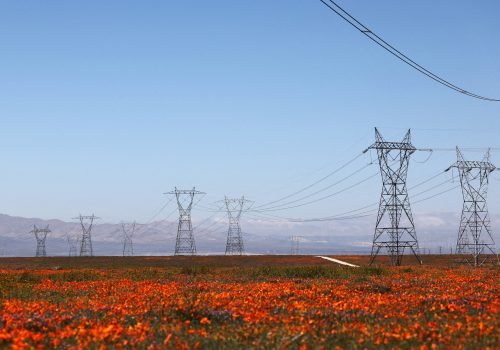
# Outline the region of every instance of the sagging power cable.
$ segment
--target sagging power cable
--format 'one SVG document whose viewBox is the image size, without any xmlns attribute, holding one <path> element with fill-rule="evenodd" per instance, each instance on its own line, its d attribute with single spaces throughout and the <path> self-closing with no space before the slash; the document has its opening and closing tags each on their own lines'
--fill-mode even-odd
<svg viewBox="0 0 500 350">
<path fill-rule="evenodd" d="M 414 69 L 442 85 L 465 95 L 482 100 L 496 102 L 500 102 L 500 99 L 486 97 L 469 91 L 457 86 L 435 74 L 429 70 L 417 63 L 413 60 L 391 45 L 360 22 L 345 10 L 332 0 L 319 0 L 327 7 L 364 35 L 391 54 Z"/>
</svg>

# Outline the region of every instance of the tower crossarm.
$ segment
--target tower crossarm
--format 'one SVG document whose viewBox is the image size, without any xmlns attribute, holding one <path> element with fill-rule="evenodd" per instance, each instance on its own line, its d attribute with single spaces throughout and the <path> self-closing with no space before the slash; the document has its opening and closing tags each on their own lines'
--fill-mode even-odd
<svg viewBox="0 0 500 350">
<path fill-rule="evenodd" d="M 496 170 L 500 170 L 500 168 L 497 168 L 495 165 L 488 161 L 458 161 L 452 165 L 444 171 L 448 171 L 452 168 L 456 168 L 461 170 L 470 171 L 474 169 L 478 169 L 485 170 L 489 172 L 492 172 Z"/>
<path fill-rule="evenodd" d="M 418 150 L 412 144 L 408 142 L 392 142 L 382 141 L 378 141 L 373 144 L 364 150 L 363 153 L 365 153 L 369 150 L 371 149 L 382 150 L 391 150 L 408 151 L 412 153 Z"/>
<path fill-rule="evenodd" d="M 94 220 L 100 219 L 102 218 L 92 215 L 86 215 L 88 216 L 83 215 L 82 216 L 71 218 L 74 220 L 84 219 L 85 220 L 89 220 L 93 219 Z"/>
<path fill-rule="evenodd" d="M 194 188 L 191 190 L 180 190 L 176 189 L 173 191 L 167 192 L 163 194 L 169 194 L 173 195 L 180 194 L 194 194 L 192 195 L 201 194 L 205 194 L 207 193 L 196 190 Z"/>
</svg>

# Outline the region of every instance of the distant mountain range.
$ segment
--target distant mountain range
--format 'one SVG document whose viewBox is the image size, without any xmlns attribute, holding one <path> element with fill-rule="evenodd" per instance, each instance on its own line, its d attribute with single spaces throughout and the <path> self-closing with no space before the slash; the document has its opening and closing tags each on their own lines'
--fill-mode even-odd
<svg viewBox="0 0 500 350">
<path fill-rule="evenodd" d="M 302 236 L 299 246 L 301 254 L 364 254 L 370 251 L 375 218 L 368 217 L 352 220 L 306 223 L 301 223 L 267 220 L 242 219 L 241 224 L 246 252 L 250 254 L 289 254 L 291 247 L 290 236 Z M 78 222 L 67 222 L 55 219 L 48 220 L 18 217 L 0 214 L 0 256 L 33 256 L 36 249 L 36 240 L 30 232 L 35 224 L 40 227 L 48 225 L 52 232 L 47 236 L 46 243 L 47 254 L 53 256 L 67 255 L 69 250 L 67 235 L 76 238 L 81 237 L 81 228 Z M 436 253 L 440 246 L 444 253 L 455 246 L 459 215 L 450 213 L 420 214 L 414 216 L 421 248 L 429 249 Z M 174 250 L 177 226 L 177 221 L 159 221 L 144 225 L 138 224 L 133 238 L 135 255 L 171 255 Z M 194 233 L 198 254 L 224 254 L 227 231 L 227 224 L 223 221 L 206 220 L 199 222 L 193 222 Z M 95 255 L 122 255 L 123 250 L 121 224 L 101 223 L 97 221 L 92 231 L 92 240 Z M 500 216 L 492 217 L 492 229 L 497 242 L 500 232 Z"/>
</svg>

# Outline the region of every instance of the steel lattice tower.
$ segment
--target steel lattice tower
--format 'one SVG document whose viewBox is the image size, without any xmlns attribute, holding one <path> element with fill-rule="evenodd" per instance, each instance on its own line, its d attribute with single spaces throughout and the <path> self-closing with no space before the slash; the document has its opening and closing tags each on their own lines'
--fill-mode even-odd
<svg viewBox="0 0 500 350">
<path fill-rule="evenodd" d="M 91 231 L 93 227 L 94 220 L 101 219 L 93 214 L 89 216 L 85 216 L 79 215 L 80 216 L 72 219 L 79 219 L 82 231 L 82 236 L 80 244 L 80 256 L 93 256 L 93 249 L 91 237 Z"/>
<path fill-rule="evenodd" d="M 240 255 L 244 254 L 244 244 L 240 224 L 240 220 L 242 212 L 249 209 L 253 204 L 255 202 L 247 200 L 243 196 L 240 198 L 232 199 L 225 197 L 224 200 L 224 206 L 226 210 L 228 216 L 229 226 L 228 230 L 226 246 L 225 255 Z"/>
<path fill-rule="evenodd" d="M 48 225 L 44 228 L 38 228 L 35 224 L 33 230 L 29 232 L 34 234 L 37 242 L 36 254 L 34 255 L 37 257 L 45 257 L 46 255 L 46 248 L 45 243 L 47 235 L 47 234 L 51 232 Z"/>
<path fill-rule="evenodd" d="M 174 191 L 172 191 L 165 194 L 172 194 L 176 196 L 179 212 L 179 220 L 176 240 L 175 251 L 174 255 L 196 255 L 196 247 L 193 233 L 193 229 L 191 219 L 191 211 L 195 195 L 206 193 L 198 191 L 194 188 L 191 190 L 178 190 L 176 187 Z"/>
<path fill-rule="evenodd" d="M 299 246 L 301 239 L 301 237 L 299 236 L 291 236 L 291 255 L 299 255 L 300 251 L 300 247 Z"/>
<path fill-rule="evenodd" d="M 406 183 L 410 156 L 417 150 L 411 143 L 411 133 L 409 129 L 401 142 L 389 142 L 384 140 L 379 131 L 375 127 L 375 143 L 365 150 L 376 149 L 382 178 L 382 188 L 371 254 L 370 264 L 372 264 L 382 247 L 386 248 L 390 256 L 392 265 L 400 267 L 406 247 L 411 250 L 421 265 L 419 249 Z"/>
<path fill-rule="evenodd" d="M 456 253 L 464 255 L 464 262 L 474 266 L 480 266 L 488 260 L 489 256 L 485 254 L 492 254 L 496 263 L 499 263 L 498 256 L 495 252 L 495 243 L 491 233 L 490 220 L 486 203 L 489 178 L 489 174 L 497 169 L 490 161 L 490 153 L 488 149 L 482 161 L 465 161 L 463 155 L 457 146 L 457 162 L 445 170 L 447 171 L 453 168 L 457 168 L 458 170 L 463 197 L 463 206 L 457 240 Z"/>
<path fill-rule="evenodd" d="M 133 256 L 133 243 L 132 241 L 133 235 L 135 231 L 136 222 L 134 221 L 133 223 L 129 224 L 122 223 L 123 241 L 123 256 Z"/>
<path fill-rule="evenodd" d="M 69 233 L 67 236 L 67 241 L 69 249 L 69 254 L 67 254 L 71 257 L 77 256 L 77 252 L 78 240 L 76 237 L 70 237 Z"/>
</svg>

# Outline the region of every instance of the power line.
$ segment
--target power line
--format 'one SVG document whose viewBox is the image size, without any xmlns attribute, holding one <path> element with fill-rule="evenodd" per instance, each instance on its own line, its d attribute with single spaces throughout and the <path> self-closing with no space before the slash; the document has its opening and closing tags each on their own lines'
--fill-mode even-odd
<svg viewBox="0 0 500 350">
<path fill-rule="evenodd" d="M 257 207 L 253 212 L 279 211 L 289 209 L 295 208 L 315 203 L 332 197 L 342 193 L 361 184 L 378 175 L 378 173 L 375 173 L 368 177 L 350 186 L 344 188 L 338 191 L 311 201 L 299 204 L 292 206 L 285 206 L 291 204 L 310 197 L 314 195 L 324 191 L 343 181 L 348 178 L 352 177 L 356 173 L 372 164 L 373 163 L 369 163 L 360 169 L 337 182 L 311 194 L 296 200 L 286 203 L 277 206 L 271 207 L 262 208 L 262 206 Z M 391 165 L 395 163 L 396 162 L 392 162 Z"/>
<path fill-rule="evenodd" d="M 152 222 L 167 206 L 173 201 L 174 197 L 171 197 L 165 204 L 160 207 L 160 209 L 156 211 L 154 215 L 146 222 L 146 225 Z M 176 209 L 177 211 L 177 208 Z"/>
<path fill-rule="evenodd" d="M 353 172 L 339 180 L 310 194 L 304 196 L 299 198 L 279 205 L 268 207 L 264 207 L 260 206 L 261 210 L 266 210 L 278 208 L 285 206 L 302 201 L 302 200 L 307 199 L 327 190 L 341 183 L 350 178 L 371 165 L 371 163 L 365 165 Z"/>
<path fill-rule="evenodd" d="M 306 221 L 323 221 L 336 220 L 340 217 L 346 217 L 346 215 L 358 212 L 362 210 L 377 206 L 380 202 L 374 202 L 370 204 L 353 210 L 326 217 L 313 219 L 306 219 Z M 442 182 L 427 189 L 411 195 L 411 197 L 418 197 L 425 193 L 426 193 L 442 186 L 450 182 L 451 181 L 447 180 Z M 434 179 L 443 174 L 443 172 L 441 172 L 409 188 L 409 190 L 416 188 L 424 184 L 429 182 Z M 361 217 L 367 216 L 366 214 L 375 212 L 378 209 L 373 209 L 365 211 L 351 215 L 354 219 L 358 214 Z M 418 201 L 414 203 L 418 203 Z"/>
<path fill-rule="evenodd" d="M 269 221 L 284 222 L 310 222 L 329 221 L 344 220 L 360 218 L 372 215 L 377 209 L 364 210 L 376 206 L 380 203 L 378 201 L 365 206 L 334 215 L 323 217 L 306 219 L 298 218 L 289 218 L 267 213 L 263 211 L 254 211 L 248 214 L 251 217 L 259 219 L 264 219 Z M 413 198 L 429 192 L 450 182 L 451 181 L 447 180 L 411 195 Z M 433 180 L 444 174 L 444 172 L 439 172 L 409 188 L 408 190 L 412 190 L 432 181 Z M 419 203 L 430 199 L 450 191 L 456 187 L 443 191 L 431 196 L 415 202 L 414 203 Z"/>
<path fill-rule="evenodd" d="M 205 222 L 209 221 L 211 219 L 219 213 L 219 211 L 216 212 L 210 216 L 201 221 L 200 223 L 193 227 L 193 230 L 197 230 L 198 229 L 205 224 Z"/>
<path fill-rule="evenodd" d="M 281 185 L 272 189 L 272 191 L 266 190 L 265 193 L 267 196 L 271 192 L 276 192 L 285 189 L 289 187 L 290 183 L 296 183 L 311 177 L 315 174 L 319 173 L 337 163 L 337 160 L 331 160 L 325 163 L 314 170 L 309 171 L 305 174 L 298 175 L 287 179 L 283 180 Z M 345 153 L 344 152 L 357 148 L 356 146 L 362 141 L 366 139 L 370 131 L 367 131 L 363 136 L 353 142 L 349 144 L 343 149 L 339 152 Z M 288 185 L 283 185 L 284 182 L 288 182 Z M 262 205 L 273 204 L 271 203 L 266 203 Z M 262 194 L 260 191 L 258 193 Z"/>
<path fill-rule="evenodd" d="M 277 208 L 267 208 L 256 210 L 250 212 L 257 212 L 262 213 L 268 211 L 275 211 L 288 209 L 297 207 L 309 204 L 328 198 L 346 191 L 378 175 L 378 172 L 356 183 L 341 190 L 313 201 L 308 202 L 295 206 L 288 207 L 276 209 Z M 335 218 L 344 215 L 359 211 L 373 206 L 378 205 L 378 201 L 373 203 L 357 209 L 352 210 L 339 214 L 332 216 L 327 217 L 329 218 Z M 440 172 L 434 175 L 427 179 L 409 188 L 408 190 L 412 190 L 429 182 L 442 175 L 444 172 Z M 448 180 L 438 185 L 419 193 L 418 193 L 413 196 L 418 196 L 433 189 L 442 185 L 448 182 Z"/>
<path fill-rule="evenodd" d="M 413 198 L 421 196 L 421 195 L 431 191 L 444 185 L 450 183 L 450 180 L 446 179 L 446 180 L 438 184 L 431 187 L 416 194 L 412 195 Z"/>
<path fill-rule="evenodd" d="M 325 5 L 343 19 L 371 40 L 391 54 L 409 66 L 433 80 L 451 89 L 468 96 L 487 101 L 500 102 L 500 99 L 490 98 L 479 95 L 466 90 L 457 86 L 435 74 L 417 63 L 384 40 L 356 19 L 336 3 L 332 0 L 319 0 Z"/>
<path fill-rule="evenodd" d="M 463 151 L 470 152 L 480 152 L 482 153 L 489 149 L 491 151 L 499 151 L 500 149 L 500 147 L 472 147 L 470 148 L 459 148 Z M 456 148 L 432 148 L 432 151 L 452 152 L 456 152 Z"/>
<path fill-rule="evenodd" d="M 156 211 L 156 213 L 146 222 L 144 224 L 138 224 L 138 226 L 140 225 L 140 228 L 135 232 L 136 236 L 138 234 L 142 234 L 152 222 L 155 218 L 159 216 L 168 205 L 173 201 L 174 197 L 172 197 Z M 169 217 L 179 209 L 175 208 L 161 221 L 167 221 L 165 220 Z"/>
<path fill-rule="evenodd" d="M 376 209 L 368 210 L 352 215 L 345 215 L 347 214 L 359 211 L 379 204 L 377 202 L 357 209 L 342 213 L 332 216 L 316 218 L 307 219 L 295 218 L 288 218 L 275 215 L 263 212 L 256 212 L 248 213 L 247 215 L 261 220 L 277 222 L 310 222 L 333 221 L 337 221 L 348 220 L 366 217 L 370 216 L 378 210 Z M 412 202 L 415 204 L 423 202 L 434 198 L 440 196 L 453 190 L 459 187 L 461 185 L 457 185 L 422 199 Z M 430 189 L 427 189 L 412 196 L 416 197 L 422 194 L 430 191 Z M 434 189 L 441 186 L 449 181 L 438 184 L 438 186 L 433 186 L 432 189 Z M 429 179 L 422 182 L 428 182 Z M 431 177 L 434 178 L 435 176 Z"/>
<path fill-rule="evenodd" d="M 289 205 L 314 196 L 315 195 L 325 191 L 338 184 L 346 180 L 370 165 L 371 163 L 368 164 L 334 183 L 305 196 L 279 205 L 269 207 L 262 205 L 255 207 L 255 212 L 276 211 L 294 208 L 310 204 L 332 197 L 358 185 L 377 175 L 379 173 L 376 173 L 369 177 L 353 185 L 331 194 L 312 201 L 292 206 Z M 310 188 L 334 174 L 358 158 L 360 156 L 357 156 L 326 176 L 318 180 L 312 184 L 305 187 L 300 190 L 293 193 L 278 200 L 268 203 L 278 202 L 293 196 Z M 409 188 L 411 190 L 431 181 L 444 173 L 439 171 L 439 173 Z M 378 204 L 378 202 L 373 204 L 374 205 Z M 360 210 L 354 210 L 355 212 Z"/>
<path fill-rule="evenodd" d="M 222 230 L 222 226 L 221 227 L 217 227 L 217 225 L 224 225 L 226 224 L 223 222 L 216 221 L 216 222 L 197 232 L 197 234 L 201 234 L 200 233 L 207 235 L 211 234 L 217 231 Z M 211 228 L 213 229 L 210 229 Z"/>
<path fill-rule="evenodd" d="M 431 181 L 440 176 L 444 174 L 442 171 L 438 173 L 425 180 L 424 180 L 419 183 L 408 188 L 409 192 L 410 191 L 416 188 L 421 186 L 422 185 Z"/>
<path fill-rule="evenodd" d="M 292 219 L 288 221 L 290 222 L 314 222 L 335 221 L 340 221 L 357 219 L 371 216 L 378 211 L 375 209 L 371 210 L 354 215 L 343 216 L 333 217 L 318 218 L 308 219 Z"/>
<path fill-rule="evenodd" d="M 290 206 L 271 209 L 251 210 L 254 211 L 260 212 L 271 211 L 278 211 L 295 208 L 311 204 L 327 199 L 344 192 L 357 186 L 373 178 L 379 174 L 375 173 L 351 185 L 331 194 L 324 196 L 314 200 L 299 204 L 291 206 Z"/>
<path fill-rule="evenodd" d="M 459 185 L 457 185 L 453 187 L 443 191 L 435 194 L 431 196 L 425 198 L 417 201 L 414 201 L 413 204 L 415 204 L 423 202 L 439 196 L 446 193 L 451 191 L 461 186 Z"/>
<path fill-rule="evenodd" d="M 273 201 L 265 203 L 255 207 L 255 209 L 256 209 L 268 206 L 282 201 L 292 197 L 303 192 L 308 189 L 318 184 L 332 176 L 340 171 L 352 163 L 359 158 L 363 156 L 363 152 L 352 159 L 342 165 L 338 168 L 326 175 L 311 184 L 304 187 L 290 194 Z"/>
</svg>

